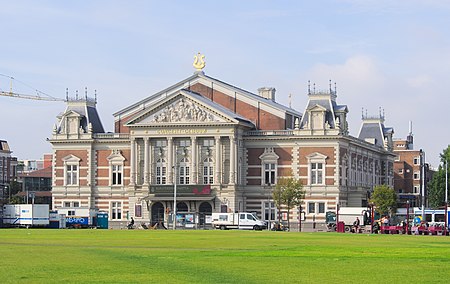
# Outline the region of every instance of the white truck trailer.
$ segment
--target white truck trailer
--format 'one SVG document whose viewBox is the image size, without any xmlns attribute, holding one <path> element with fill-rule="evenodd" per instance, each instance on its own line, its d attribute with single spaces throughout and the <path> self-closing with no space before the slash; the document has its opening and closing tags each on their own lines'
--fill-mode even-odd
<svg viewBox="0 0 450 284">
<path fill-rule="evenodd" d="M 3 224 L 11 226 L 27 226 L 25 227 L 34 226 L 45 226 L 49 225 L 49 204 L 10 204 L 3 206 Z"/>
<path fill-rule="evenodd" d="M 213 228 L 224 230 L 229 229 L 255 230 L 261 230 L 267 228 L 267 224 L 263 221 L 260 220 L 255 216 L 252 213 L 243 212 L 239 213 L 212 213 L 212 224 Z"/>
<path fill-rule="evenodd" d="M 66 219 L 66 226 L 69 228 L 81 228 L 92 227 L 94 224 L 94 219 L 96 216 L 96 211 L 87 207 L 63 207 L 58 209 L 58 214 L 64 214 Z"/>
<path fill-rule="evenodd" d="M 345 231 L 350 232 L 355 221 L 358 216 L 360 223 L 360 227 L 370 224 L 370 212 L 367 207 L 340 207 L 339 211 L 338 222 L 344 222 L 345 226 Z M 337 217 L 335 212 L 328 211 L 326 215 L 327 228 L 332 231 L 336 231 L 336 219 Z"/>
</svg>

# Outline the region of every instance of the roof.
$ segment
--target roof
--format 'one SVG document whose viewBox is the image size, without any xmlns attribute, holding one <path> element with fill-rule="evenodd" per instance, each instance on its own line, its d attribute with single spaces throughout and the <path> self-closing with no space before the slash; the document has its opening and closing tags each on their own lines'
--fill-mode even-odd
<svg viewBox="0 0 450 284">
<path fill-rule="evenodd" d="M 218 85 L 222 87 L 238 93 L 243 96 L 247 97 L 264 104 L 269 105 L 273 107 L 296 115 L 301 116 L 301 113 L 293 109 L 275 102 L 271 100 L 237 87 L 214 78 L 206 75 L 202 72 L 196 72 L 191 76 L 163 90 L 158 92 L 119 111 L 113 114 L 115 117 L 120 116 L 134 109 L 139 108 L 143 105 L 147 105 L 156 103 L 169 95 L 182 89 L 189 89 L 191 83 L 195 83 L 195 81 L 200 79 L 204 79 Z"/>
<path fill-rule="evenodd" d="M 64 121 L 64 114 L 71 112 L 75 112 L 81 116 L 80 126 L 88 133 L 89 125 L 93 126 L 92 127 L 92 133 L 103 133 L 105 132 L 96 108 L 96 101 L 86 98 L 76 99 L 71 99 L 67 101 L 67 105 L 66 109 L 63 114 L 59 114 L 62 118 L 59 124 L 60 128 Z"/>
<path fill-rule="evenodd" d="M 217 103 L 212 101 L 198 93 L 185 89 L 181 89 L 179 92 L 173 93 L 169 96 L 158 102 L 153 104 L 151 108 L 144 109 L 139 112 L 132 117 L 128 122 L 132 125 L 138 121 L 143 117 L 150 115 L 159 109 L 169 101 L 177 100 L 177 96 L 183 96 L 197 102 L 205 107 L 215 111 L 226 117 L 230 120 L 234 120 L 237 122 L 242 122 L 251 128 L 255 128 L 253 122 L 242 116 L 237 114 L 221 105 Z"/>
<path fill-rule="evenodd" d="M 39 177 L 48 178 L 52 178 L 52 168 L 51 166 L 46 168 L 30 172 L 18 174 L 18 177 L 24 177 L 22 178 L 33 177 Z"/>
</svg>

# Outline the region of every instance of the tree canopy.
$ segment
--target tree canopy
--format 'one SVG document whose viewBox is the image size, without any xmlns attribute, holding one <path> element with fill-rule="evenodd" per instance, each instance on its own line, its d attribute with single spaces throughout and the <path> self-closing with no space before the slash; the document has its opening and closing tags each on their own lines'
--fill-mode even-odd
<svg viewBox="0 0 450 284">
<path fill-rule="evenodd" d="M 371 199 L 370 197 L 370 202 L 376 206 L 376 211 L 381 215 L 386 215 L 396 211 L 397 203 L 397 196 L 394 189 L 386 185 L 374 186 L 374 190 Z"/>
<path fill-rule="evenodd" d="M 439 165 L 438 171 L 434 174 L 432 179 L 428 185 L 428 198 L 430 206 L 434 208 L 444 205 L 445 199 L 445 191 L 446 187 L 445 182 L 445 174 L 446 176 L 445 169 L 446 161 L 450 162 L 450 144 L 440 155 L 441 165 Z M 447 164 L 448 170 L 450 170 L 448 163 Z"/>
<path fill-rule="evenodd" d="M 299 205 L 304 197 L 304 193 L 303 186 L 300 180 L 297 180 L 293 178 L 278 178 L 276 186 L 272 194 L 279 213 L 278 216 L 278 221 L 280 221 L 280 211 L 282 205 L 285 205 L 287 207 L 287 211 L 288 227 L 290 224 L 290 209 L 294 208 L 294 207 Z"/>
</svg>

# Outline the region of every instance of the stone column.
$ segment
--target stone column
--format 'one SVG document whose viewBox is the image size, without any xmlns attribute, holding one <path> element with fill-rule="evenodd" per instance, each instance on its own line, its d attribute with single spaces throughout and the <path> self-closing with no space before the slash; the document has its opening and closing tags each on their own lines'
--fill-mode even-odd
<svg viewBox="0 0 450 284">
<path fill-rule="evenodd" d="M 129 184 L 134 186 L 135 185 L 136 177 L 136 142 L 135 138 L 131 138 L 130 157 L 130 182 Z"/>
<path fill-rule="evenodd" d="M 150 138 L 146 137 L 144 139 L 144 184 L 142 185 L 148 185 L 149 183 L 149 139 Z"/>
<path fill-rule="evenodd" d="M 236 184 L 236 140 L 234 135 L 233 135 L 229 137 L 230 141 L 230 164 L 229 183 L 233 185 Z"/>
<path fill-rule="evenodd" d="M 168 152 L 167 159 L 167 171 L 168 177 L 167 175 L 168 184 L 172 184 L 173 182 L 173 162 L 174 158 L 173 139 L 172 137 L 168 137 L 167 140 L 168 141 L 167 146 L 168 144 L 167 151 Z"/>
<path fill-rule="evenodd" d="M 198 171 L 197 152 L 197 141 L 195 136 L 191 137 L 191 145 L 192 149 L 191 154 L 192 152 L 191 163 L 191 174 L 190 179 L 192 184 L 197 184 L 198 178 Z"/>
<path fill-rule="evenodd" d="M 220 136 L 216 136 L 215 139 L 215 176 L 214 178 L 215 184 L 220 184 L 221 182 L 221 166 L 220 168 L 221 162 L 221 145 Z"/>
</svg>

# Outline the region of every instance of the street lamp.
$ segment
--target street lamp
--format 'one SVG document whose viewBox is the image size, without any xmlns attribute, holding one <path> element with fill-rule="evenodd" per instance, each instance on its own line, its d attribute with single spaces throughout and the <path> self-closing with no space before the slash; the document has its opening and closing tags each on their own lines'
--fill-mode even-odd
<svg viewBox="0 0 450 284">
<path fill-rule="evenodd" d="M 445 214 L 444 212 L 445 222 L 444 234 L 445 236 L 447 235 L 448 223 L 448 162 L 449 161 L 445 160 L 446 179 L 445 180 Z"/>
<path fill-rule="evenodd" d="M 406 203 L 407 212 L 406 227 L 406 234 L 409 234 L 409 204 L 410 206 L 409 201 L 408 199 Z"/>
<path fill-rule="evenodd" d="M 173 217 L 173 230 L 176 230 L 176 214 L 177 210 L 176 206 L 177 198 L 177 166 L 175 165 L 173 166 L 174 172 L 174 200 Z"/>
</svg>

